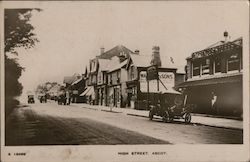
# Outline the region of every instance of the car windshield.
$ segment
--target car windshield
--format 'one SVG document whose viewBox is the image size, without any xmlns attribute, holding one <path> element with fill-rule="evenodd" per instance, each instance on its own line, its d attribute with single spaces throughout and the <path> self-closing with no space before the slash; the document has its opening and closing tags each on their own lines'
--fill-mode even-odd
<svg viewBox="0 0 250 162">
<path fill-rule="evenodd" d="M 182 95 L 176 95 L 175 99 L 174 100 L 175 105 L 180 106 L 182 105 L 184 100 L 184 96 Z"/>
</svg>

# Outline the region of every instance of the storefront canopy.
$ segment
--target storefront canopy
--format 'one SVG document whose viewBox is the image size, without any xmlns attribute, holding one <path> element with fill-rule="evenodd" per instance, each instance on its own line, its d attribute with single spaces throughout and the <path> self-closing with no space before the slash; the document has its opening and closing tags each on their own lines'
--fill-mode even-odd
<svg viewBox="0 0 250 162">
<path fill-rule="evenodd" d="M 177 86 L 180 88 L 185 88 L 195 86 L 200 86 L 213 85 L 229 83 L 233 83 L 242 82 L 242 74 L 240 73 L 236 74 L 227 75 L 229 74 L 227 74 L 221 75 L 217 77 L 213 76 L 213 78 L 204 79 L 200 80 L 188 81 L 182 83 Z"/>
<path fill-rule="evenodd" d="M 164 88 L 161 88 L 160 91 L 152 91 L 152 90 L 148 93 L 161 93 L 165 94 L 163 93 L 174 94 L 181 94 L 181 93 L 175 90 L 171 87 L 167 88 L 168 89 Z M 144 90 L 141 92 L 146 93 L 148 92 Z"/>
<path fill-rule="evenodd" d="M 94 90 L 93 86 L 89 86 L 91 87 L 87 87 L 87 89 L 81 94 L 79 95 L 81 96 L 85 96 L 86 95 L 87 96 L 94 95 Z"/>
</svg>

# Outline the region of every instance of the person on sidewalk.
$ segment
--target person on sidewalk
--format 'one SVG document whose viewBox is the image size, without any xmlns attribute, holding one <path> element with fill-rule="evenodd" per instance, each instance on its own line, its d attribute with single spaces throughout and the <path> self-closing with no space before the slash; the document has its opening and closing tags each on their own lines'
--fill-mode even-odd
<svg viewBox="0 0 250 162">
<path fill-rule="evenodd" d="M 217 100 L 217 95 L 213 92 L 212 93 L 211 105 L 212 111 L 215 115 L 218 115 L 219 111 L 218 113 Z"/>
</svg>

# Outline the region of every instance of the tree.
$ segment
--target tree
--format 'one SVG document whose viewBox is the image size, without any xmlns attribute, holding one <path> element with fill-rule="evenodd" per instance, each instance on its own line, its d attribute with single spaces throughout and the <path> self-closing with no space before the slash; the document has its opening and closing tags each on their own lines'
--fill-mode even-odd
<svg viewBox="0 0 250 162">
<path fill-rule="evenodd" d="M 18 104 L 18 101 L 14 98 L 22 93 L 22 85 L 17 81 L 21 75 L 23 68 L 19 64 L 17 59 L 10 58 L 7 54 L 12 54 L 18 55 L 16 48 L 23 47 L 26 49 L 31 48 L 35 45 L 38 41 L 34 32 L 34 27 L 30 23 L 30 19 L 32 15 L 32 11 L 36 10 L 37 11 L 42 11 L 39 9 L 4 9 L 4 35 L 5 33 L 4 39 L 5 49 L 4 47 L 5 55 L 5 109 L 6 115 L 10 113 L 14 107 Z"/>
</svg>

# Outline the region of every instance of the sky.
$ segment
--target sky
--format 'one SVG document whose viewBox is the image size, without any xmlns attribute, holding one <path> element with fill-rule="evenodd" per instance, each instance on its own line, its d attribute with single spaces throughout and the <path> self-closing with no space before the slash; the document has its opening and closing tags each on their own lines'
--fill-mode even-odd
<svg viewBox="0 0 250 162">
<path fill-rule="evenodd" d="M 248 3 L 244 2 L 229 1 L 209 1 L 205 2 L 191 1 L 157 1 L 117 2 L 111 1 L 107 2 L 103 1 L 85 2 L 83 1 L 73 2 L 48 1 L 35 3 L 35 6 L 41 8 L 43 12 L 34 12 L 30 23 L 35 27 L 34 31 L 40 41 L 34 48 L 29 50 L 19 49 L 19 63 L 26 68 L 19 80 L 24 85 L 24 91 L 35 89 L 37 85 L 48 81 L 55 81 L 61 84 L 64 76 L 69 76 L 75 73 L 81 74 L 85 72 L 85 67 L 89 64 L 89 60 L 100 54 L 100 48 L 104 47 L 106 51 L 117 45 L 123 45 L 132 50 L 140 49 L 140 55 L 151 55 L 152 51 L 152 46 L 160 46 L 160 56 L 173 57 L 175 63 L 183 66 L 187 63 L 185 59 L 193 52 L 204 49 L 212 44 L 224 39 L 223 32 L 228 31 L 232 41 L 237 38 L 243 36 L 243 42 L 248 30 Z"/>
</svg>

